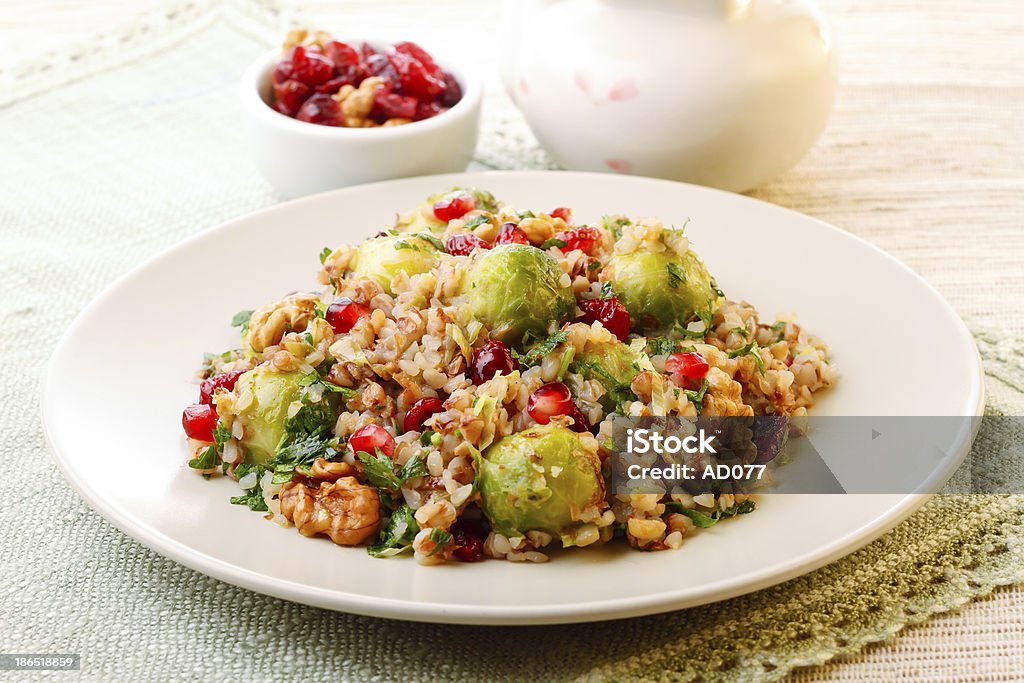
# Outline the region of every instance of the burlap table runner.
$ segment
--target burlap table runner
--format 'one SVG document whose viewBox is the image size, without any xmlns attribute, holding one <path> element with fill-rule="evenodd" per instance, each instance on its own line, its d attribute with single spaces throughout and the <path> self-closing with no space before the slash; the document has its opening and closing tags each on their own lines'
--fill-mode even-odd
<svg viewBox="0 0 1024 683">
<path fill-rule="evenodd" d="M 240 12 L 236 9 L 216 16 L 186 11 L 158 15 L 160 41 L 143 46 L 129 36 L 123 43 L 136 52 L 113 48 L 70 63 L 79 80 L 46 82 L 45 72 L 0 73 L 9 104 L 0 108 L 0 318 L 6 345 L 0 360 L 7 467 L 0 469 L 0 595 L 0 652 L 81 652 L 82 671 L 59 675 L 74 680 L 267 680 L 284 678 L 378 680 L 742 679 L 779 678 L 795 667 L 823 662 L 1024 578 L 1024 501 L 1018 497 L 940 496 L 887 536 L 833 565 L 774 588 L 725 602 L 666 615 L 601 624 L 528 628 L 487 628 L 410 624 L 334 613 L 272 599 L 229 586 L 162 559 L 107 524 L 68 489 L 45 449 L 38 417 L 39 378 L 50 350 L 75 313 L 110 281 L 145 258 L 200 229 L 277 201 L 249 163 L 237 131 L 234 83 L 242 67 L 266 46 L 267 27 L 283 20 L 272 5 L 256 4 Z M 1024 349 L 1016 339 L 1022 330 L 1021 140 L 1006 140 L 1009 116 L 1020 113 L 1021 90 L 1007 71 L 987 75 L 996 80 L 949 98 L 941 83 L 927 81 L 879 88 L 863 79 L 869 65 L 854 60 L 830 131 L 803 165 L 755 194 L 836 222 L 880 244 L 929 277 L 973 324 L 988 371 L 989 413 L 1021 415 L 1024 404 Z M 499 168 L 544 167 L 548 162 L 492 81 L 479 164 Z M 1019 638 L 995 638 L 990 658 L 997 665 L 1022 656 Z M 957 666 L 931 670 L 922 664 L 913 678 L 956 677 Z M 159 324 L 160 302 L 138 312 L 140 325 Z M 923 100 L 938 108 L 921 131 Z M 807 681 L 827 672 L 811 668 L 796 676 Z M 201 273 L 180 286 L 203 288 Z M 117 438 L 116 406 L 112 406 L 111 438 Z M 955 23 L 955 17 L 938 12 L 933 21 Z M 458 4 L 466 17 L 482 11 Z M 979 34 L 999 24 L 982 20 Z"/>
</svg>

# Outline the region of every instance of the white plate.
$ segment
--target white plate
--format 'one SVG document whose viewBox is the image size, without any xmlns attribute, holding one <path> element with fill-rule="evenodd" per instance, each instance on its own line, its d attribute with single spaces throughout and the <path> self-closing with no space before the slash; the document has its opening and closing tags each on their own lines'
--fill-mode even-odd
<svg viewBox="0 0 1024 683">
<path fill-rule="evenodd" d="M 108 520 L 155 551 L 194 569 L 248 589 L 317 606 L 379 616 L 426 621 L 501 624 L 555 623 L 628 617 L 693 606 L 756 590 L 807 572 L 853 551 L 897 524 L 923 503 L 922 496 L 767 496 L 756 513 L 698 533 L 678 552 L 636 553 L 619 546 L 560 554 L 544 566 L 498 562 L 421 567 L 410 558 L 372 559 L 361 549 L 341 548 L 324 539 L 309 540 L 227 500 L 238 488 L 227 478 L 205 481 L 186 466 L 186 448 L 180 425 L 181 407 L 196 400 L 197 388 L 191 379 L 204 351 L 220 351 L 232 344 L 231 315 L 299 288 L 314 286 L 320 248 L 366 237 L 429 194 L 456 185 L 477 185 L 518 207 L 572 206 L 583 221 L 611 212 L 657 217 L 680 226 L 689 217 L 688 235 L 728 295 L 752 301 L 766 317 L 789 310 L 830 344 L 842 376 L 837 386 L 821 396 L 816 412 L 837 415 L 980 415 L 983 395 L 979 357 L 969 332 L 943 299 L 913 272 L 873 246 L 817 220 L 742 196 L 664 181 L 601 174 L 526 172 L 452 175 L 408 179 L 345 189 L 284 204 L 200 233 L 120 279 L 83 311 L 58 344 L 46 377 L 43 410 L 47 436 L 58 463 L 75 489 Z M 967 436 L 946 450 L 962 458 L 970 444 Z M 211 274 L 230 269 L 214 286 Z"/>
</svg>

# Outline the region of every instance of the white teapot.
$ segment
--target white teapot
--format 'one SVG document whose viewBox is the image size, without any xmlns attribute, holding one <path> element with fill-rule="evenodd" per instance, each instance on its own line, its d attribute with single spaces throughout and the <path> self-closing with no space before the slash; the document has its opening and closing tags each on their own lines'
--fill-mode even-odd
<svg viewBox="0 0 1024 683">
<path fill-rule="evenodd" d="M 506 62 L 503 67 L 504 85 L 537 137 L 558 164 L 569 169 L 612 172 L 661 177 L 737 191 L 750 189 L 795 165 L 822 133 L 834 102 L 837 82 L 837 53 L 831 31 L 812 0 L 507 0 L 504 17 Z"/>
</svg>

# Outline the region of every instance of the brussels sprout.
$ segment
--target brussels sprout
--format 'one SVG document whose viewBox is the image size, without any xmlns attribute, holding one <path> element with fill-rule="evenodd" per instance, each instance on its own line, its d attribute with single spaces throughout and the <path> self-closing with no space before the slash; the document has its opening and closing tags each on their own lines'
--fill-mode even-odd
<svg viewBox="0 0 1024 683">
<path fill-rule="evenodd" d="M 351 273 L 358 278 L 368 278 L 377 282 L 387 293 L 392 294 L 390 282 L 401 271 L 410 276 L 430 271 L 438 261 L 438 248 L 431 240 L 424 236 L 412 235 L 388 235 L 368 240 L 359 245 L 350 263 Z"/>
<path fill-rule="evenodd" d="M 238 379 L 234 391 L 237 398 L 251 393 L 252 401 L 235 418 L 243 421 L 244 435 L 240 442 L 248 462 L 254 464 L 266 464 L 275 454 L 286 434 L 286 425 L 290 405 L 299 398 L 301 387 L 299 383 L 303 375 L 298 372 L 276 372 L 268 365 L 262 365 L 242 374 Z"/>
<path fill-rule="evenodd" d="M 460 293 L 463 297 L 467 313 L 488 327 L 492 337 L 508 343 L 520 344 L 527 333 L 540 337 L 546 335 L 552 322 L 557 325 L 570 317 L 575 310 L 575 300 L 571 287 L 561 283 L 563 272 L 553 257 L 530 245 L 504 244 L 476 254 L 462 279 Z"/>
<path fill-rule="evenodd" d="M 628 311 L 634 327 L 649 332 L 672 330 L 675 326 L 686 324 L 695 314 L 711 310 L 716 300 L 715 288 L 708 270 L 691 250 L 680 256 L 672 252 L 653 253 L 644 249 L 624 254 L 614 254 L 606 267 L 615 294 Z"/>
<path fill-rule="evenodd" d="M 481 496 L 481 505 L 496 532 L 518 537 L 531 530 L 538 530 L 562 537 L 564 543 L 568 532 L 578 525 L 580 513 L 593 505 L 602 506 L 606 494 L 599 457 L 584 447 L 578 434 L 564 427 L 549 424 L 533 427 L 505 438 L 485 449 L 478 464 L 477 483 Z"/>
<path fill-rule="evenodd" d="M 607 392 L 601 398 L 602 406 L 609 412 L 616 410 L 621 403 L 627 400 L 635 400 L 635 396 L 630 388 L 633 379 L 640 371 L 638 354 L 628 345 L 615 340 L 597 345 L 591 344 L 585 352 L 576 355 L 568 368 L 572 372 L 581 375 L 584 379 L 599 381 Z"/>
</svg>

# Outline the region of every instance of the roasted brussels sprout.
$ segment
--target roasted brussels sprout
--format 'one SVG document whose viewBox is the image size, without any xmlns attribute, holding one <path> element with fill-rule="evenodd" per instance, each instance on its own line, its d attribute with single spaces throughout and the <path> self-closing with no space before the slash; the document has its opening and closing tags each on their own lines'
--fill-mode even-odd
<svg viewBox="0 0 1024 683">
<path fill-rule="evenodd" d="M 529 245 L 503 244 L 489 250 L 477 252 L 462 279 L 460 293 L 463 298 L 467 314 L 484 323 L 488 328 L 492 337 L 511 344 L 520 344 L 527 332 L 539 337 L 547 334 L 551 325 L 559 325 L 575 312 L 575 300 L 571 287 L 563 282 L 563 272 L 556 261 L 543 251 Z"/>
<path fill-rule="evenodd" d="M 267 363 L 244 373 L 238 378 L 234 390 L 235 399 L 227 407 L 226 413 L 236 406 L 245 406 L 233 414 L 235 419 L 241 423 L 243 436 L 239 441 L 247 463 L 266 465 L 298 443 L 313 436 L 320 440 L 330 433 L 339 412 L 341 400 L 339 393 L 324 390 L 323 385 L 308 381 L 308 377 L 300 372 L 277 372 Z"/>
<path fill-rule="evenodd" d="M 550 424 L 530 428 L 505 438 L 490 446 L 482 455 L 478 466 L 477 483 L 481 496 L 481 505 L 496 532 L 511 536 L 521 536 L 532 529 L 542 531 L 570 539 L 572 529 L 580 524 L 580 514 L 589 508 L 604 505 L 605 490 L 600 461 L 596 453 L 586 448 L 581 440 L 581 435 L 561 426 Z"/>
<path fill-rule="evenodd" d="M 236 398 L 233 404 L 246 406 L 234 416 L 243 424 L 243 436 L 240 442 L 247 462 L 254 464 L 266 464 L 275 454 L 286 434 L 286 425 L 290 405 L 299 398 L 301 388 L 299 384 L 302 374 L 298 372 L 276 372 L 268 365 L 261 365 L 243 374 L 238 378 L 234 391 Z M 253 399 L 246 405 L 249 394 Z"/>
<path fill-rule="evenodd" d="M 390 284 L 392 279 L 401 272 L 411 276 L 429 271 L 437 263 L 439 248 L 435 238 L 413 234 L 378 236 L 359 245 L 350 263 L 351 272 L 355 277 L 373 279 L 389 294 L 393 294 Z"/>
<path fill-rule="evenodd" d="M 681 256 L 670 251 L 656 253 L 645 250 L 638 251 L 613 255 L 605 269 L 617 297 L 628 311 L 634 328 L 647 332 L 667 331 L 679 325 L 685 325 L 696 314 L 711 310 L 717 297 L 709 271 L 691 250 Z"/>
</svg>

